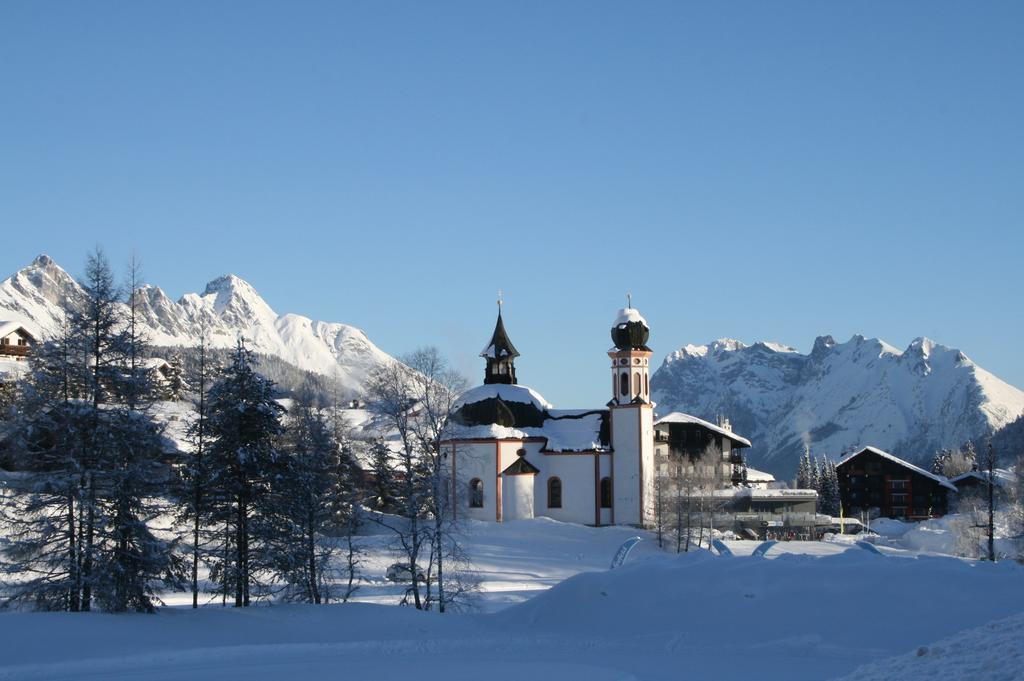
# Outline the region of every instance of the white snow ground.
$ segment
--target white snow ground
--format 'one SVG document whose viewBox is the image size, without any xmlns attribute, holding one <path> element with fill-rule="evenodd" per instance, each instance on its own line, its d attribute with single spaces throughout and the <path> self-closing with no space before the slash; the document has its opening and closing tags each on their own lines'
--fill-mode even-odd
<svg viewBox="0 0 1024 681">
<path fill-rule="evenodd" d="M 393 559 L 383 550 L 384 536 L 367 539 L 374 550 L 364 569 L 372 580 L 361 592 L 362 603 L 322 606 L 260 606 L 248 610 L 168 607 L 155 616 L 39 613 L 0 614 L 0 679 L 203 679 L 259 681 L 284 678 L 445 679 L 558 679 L 562 681 L 617 679 L 825 679 L 849 674 L 862 665 L 881 664 L 858 672 L 853 679 L 900 678 L 909 680 L 943 678 L 929 660 L 910 659 L 924 645 L 932 656 L 969 670 L 969 643 L 933 644 L 962 630 L 1012 616 L 1008 625 L 995 624 L 997 634 L 1009 630 L 999 654 L 1021 656 L 1024 645 L 1018 613 L 1024 612 L 1024 568 L 1009 562 L 992 565 L 948 557 L 872 554 L 851 544 L 803 542 L 779 543 L 762 559 L 748 556 L 756 542 L 732 542 L 733 559 L 700 552 L 678 556 L 660 553 L 648 534 L 624 567 L 609 572 L 606 567 L 619 543 L 636 532 L 627 528 L 589 528 L 542 519 L 503 524 L 475 523 L 468 528 L 467 544 L 481 574 L 483 613 L 437 615 L 394 606 L 398 589 L 383 582 L 382 573 Z M 881 676 L 890 665 L 905 665 L 906 676 Z M 1019 678 L 968 674 L 957 678 Z"/>
</svg>

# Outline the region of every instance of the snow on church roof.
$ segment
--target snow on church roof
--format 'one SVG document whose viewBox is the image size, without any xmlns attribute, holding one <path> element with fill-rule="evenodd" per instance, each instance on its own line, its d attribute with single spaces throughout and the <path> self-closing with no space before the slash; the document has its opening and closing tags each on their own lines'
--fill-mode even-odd
<svg viewBox="0 0 1024 681">
<path fill-rule="evenodd" d="M 616 327 L 629 322 L 639 322 L 647 326 L 649 326 L 645 318 L 641 315 L 637 309 L 631 307 L 619 309 L 617 316 L 612 325 Z"/>
<path fill-rule="evenodd" d="M 941 485 L 953 491 L 957 491 L 957 488 L 946 477 L 932 473 L 921 468 L 896 456 L 872 446 L 867 446 L 845 457 L 836 464 L 838 466 L 844 465 L 865 452 L 870 452 L 889 460 L 937 482 Z"/>
<path fill-rule="evenodd" d="M 499 398 L 506 402 L 513 402 L 531 404 L 540 411 L 544 411 L 554 408 L 538 392 L 526 386 L 515 384 L 486 384 L 471 389 L 462 394 L 452 406 L 452 411 L 457 411 L 460 407 L 492 398 Z"/>
</svg>

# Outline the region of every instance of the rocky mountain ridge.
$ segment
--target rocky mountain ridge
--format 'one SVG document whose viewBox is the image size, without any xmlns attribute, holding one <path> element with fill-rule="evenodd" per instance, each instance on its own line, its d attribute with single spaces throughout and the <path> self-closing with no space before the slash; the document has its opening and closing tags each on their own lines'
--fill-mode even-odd
<svg viewBox="0 0 1024 681">
<path fill-rule="evenodd" d="M 749 456 L 751 465 L 789 477 L 806 445 L 815 454 L 837 458 L 859 446 L 871 444 L 911 460 L 928 461 L 937 448 L 957 446 L 997 431 L 1024 414 L 1024 393 L 977 365 L 962 352 L 925 338 L 914 339 L 903 352 L 880 339 L 857 335 L 842 344 L 830 336 L 817 337 L 808 355 L 781 344 L 761 342 L 748 345 L 733 339 L 721 339 L 705 345 L 687 345 L 668 355 L 652 378 L 652 393 L 660 414 L 681 411 L 712 420 L 719 415 L 728 416 L 735 430 L 754 441 Z"/>
</svg>

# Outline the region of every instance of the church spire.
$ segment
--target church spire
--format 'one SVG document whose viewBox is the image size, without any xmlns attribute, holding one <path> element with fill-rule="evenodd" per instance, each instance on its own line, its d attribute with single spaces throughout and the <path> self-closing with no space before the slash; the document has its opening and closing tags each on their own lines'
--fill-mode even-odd
<svg viewBox="0 0 1024 681">
<path fill-rule="evenodd" d="M 485 384 L 516 384 L 514 358 L 520 355 L 510 340 L 505 329 L 501 312 L 502 302 L 499 297 L 498 306 L 498 315 L 495 328 L 490 341 L 480 355 L 486 359 Z"/>
</svg>

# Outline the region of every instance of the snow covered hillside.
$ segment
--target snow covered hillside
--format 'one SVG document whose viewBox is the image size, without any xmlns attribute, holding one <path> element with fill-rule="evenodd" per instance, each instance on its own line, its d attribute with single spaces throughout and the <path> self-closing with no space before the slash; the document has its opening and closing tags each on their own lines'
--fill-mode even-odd
<svg viewBox="0 0 1024 681">
<path fill-rule="evenodd" d="M 240 333 L 247 338 L 256 352 L 275 356 L 300 369 L 336 378 L 350 395 L 360 395 L 369 371 L 393 359 L 375 346 L 361 330 L 344 324 L 317 321 L 295 314 L 278 315 L 247 282 L 233 275 L 225 275 L 208 283 L 202 294 L 188 293 L 175 303 L 159 288 L 147 285 L 138 290 L 139 313 L 150 341 L 157 346 L 190 346 L 195 344 L 201 323 L 205 321 L 214 347 L 232 347 Z M 29 324 L 44 332 L 57 326 L 62 300 L 82 297 L 81 286 L 47 255 L 40 255 L 31 264 L 0 283 L 0 319 Z"/>
<path fill-rule="evenodd" d="M 1000 429 L 1024 413 L 1024 393 L 975 364 L 964 353 L 919 337 L 902 352 L 881 340 L 857 336 L 842 344 L 827 336 L 817 338 L 811 353 L 804 355 L 789 347 L 773 343 L 744 344 L 727 338 L 702 346 L 688 345 L 670 354 L 652 378 L 652 391 L 660 414 L 678 410 L 711 419 L 720 414 L 729 417 L 735 430 L 754 441 L 749 454 L 750 464 L 784 477 L 792 474 L 807 442 L 815 454 L 836 458 L 858 446 L 871 444 L 911 460 L 929 458 L 937 448 L 955 446 Z"/>
</svg>

